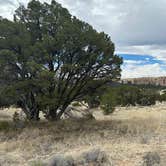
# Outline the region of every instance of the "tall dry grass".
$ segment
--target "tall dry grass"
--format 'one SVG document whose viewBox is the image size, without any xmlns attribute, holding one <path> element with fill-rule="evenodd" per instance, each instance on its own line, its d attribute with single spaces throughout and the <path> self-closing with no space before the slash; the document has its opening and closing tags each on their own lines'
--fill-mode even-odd
<svg viewBox="0 0 166 166">
<path fill-rule="evenodd" d="M 113 115 L 104 116 L 100 110 L 93 110 L 96 120 L 87 121 L 85 120 L 65 120 L 53 123 L 41 121 L 40 123 L 26 124 L 25 128 L 15 130 L 10 123 L 8 127 L 10 130 L 0 130 L 0 161 L 1 165 L 6 166 L 10 165 L 14 166 L 31 165 L 35 162 L 45 160 L 55 154 L 64 154 L 77 156 L 84 151 L 94 148 L 100 148 L 107 153 L 115 165 L 120 166 L 138 166 L 142 164 L 144 155 L 148 152 L 153 151 L 157 151 L 161 157 L 161 164 L 163 164 L 166 157 L 166 118 L 166 104 L 162 104 L 151 107 L 139 107 L 117 108 Z M 2 110 L 4 116 L 6 111 L 7 118 L 2 120 L 10 121 L 12 117 L 11 114 L 16 110 L 11 109 L 3 111 Z"/>
</svg>

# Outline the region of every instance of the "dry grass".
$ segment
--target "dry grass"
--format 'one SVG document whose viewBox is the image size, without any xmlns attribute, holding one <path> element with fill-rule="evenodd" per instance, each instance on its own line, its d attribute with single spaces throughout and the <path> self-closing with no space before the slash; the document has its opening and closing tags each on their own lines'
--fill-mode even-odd
<svg viewBox="0 0 166 166">
<path fill-rule="evenodd" d="M 64 154 L 77 156 L 84 151 L 94 148 L 99 148 L 106 151 L 115 166 L 138 166 L 143 164 L 143 156 L 148 152 L 152 152 L 154 151 L 160 154 L 161 158 L 161 165 L 165 166 L 166 161 L 164 161 L 166 157 L 166 104 L 162 104 L 151 107 L 139 107 L 117 108 L 113 115 L 108 116 L 104 116 L 100 110 L 94 110 L 94 114 L 97 120 L 88 121 L 82 120 L 76 121 L 66 120 L 54 123 L 42 122 L 38 124 L 28 124 L 25 128 L 18 130 L 0 131 L 0 164 L 4 166 L 26 166 L 32 165 L 33 161 L 42 161 L 55 154 Z M 14 113 L 13 109 L 11 109 L 0 112 L 3 121 L 5 120 L 10 121 L 12 118 L 11 114 Z"/>
</svg>

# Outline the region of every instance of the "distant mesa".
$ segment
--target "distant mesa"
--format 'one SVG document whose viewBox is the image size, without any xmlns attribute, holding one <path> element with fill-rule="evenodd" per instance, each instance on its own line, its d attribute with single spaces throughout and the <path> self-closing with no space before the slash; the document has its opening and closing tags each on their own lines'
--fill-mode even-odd
<svg viewBox="0 0 166 166">
<path fill-rule="evenodd" d="M 166 86 L 166 76 L 164 77 L 149 77 L 135 78 L 129 78 L 123 79 L 122 78 L 121 83 L 126 84 L 141 85 L 149 85 L 162 86 Z"/>
</svg>

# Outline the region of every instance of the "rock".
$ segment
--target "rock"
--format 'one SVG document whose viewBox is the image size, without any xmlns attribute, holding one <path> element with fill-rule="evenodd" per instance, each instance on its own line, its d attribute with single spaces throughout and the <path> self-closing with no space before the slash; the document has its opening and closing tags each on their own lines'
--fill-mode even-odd
<svg viewBox="0 0 166 166">
<path fill-rule="evenodd" d="M 65 112 L 62 117 L 62 119 L 74 119 L 78 120 L 81 119 L 85 119 L 89 120 L 91 119 L 95 119 L 92 113 L 89 109 L 86 109 L 81 107 L 77 108 L 72 106 L 69 106 L 65 111 Z"/>
<path fill-rule="evenodd" d="M 71 156 L 57 155 L 53 157 L 51 157 L 51 159 L 47 162 L 47 166 L 74 166 L 74 161 L 72 157 Z"/>
</svg>

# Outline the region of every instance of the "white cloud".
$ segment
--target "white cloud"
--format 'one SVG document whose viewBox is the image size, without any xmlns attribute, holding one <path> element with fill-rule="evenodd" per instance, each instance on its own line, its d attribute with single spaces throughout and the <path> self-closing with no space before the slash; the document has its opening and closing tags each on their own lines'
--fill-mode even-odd
<svg viewBox="0 0 166 166">
<path fill-rule="evenodd" d="M 161 66 L 161 65 L 157 63 L 155 64 L 141 65 L 129 64 L 125 66 L 123 66 L 122 71 L 122 78 L 130 78 L 145 77 L 153 77 L 162 76 L 166 76 L 166 70 L 164 70 L 163 71 L 163 67 L 166 69 L 165 66 Z"/>
<path fill-rule="evenodd" d="M 166 44 L 162 45 L 145 45 L 139 46 L 141 45 L 137 46 L 121 46 L 116 48 L 117 51 L 115 52 L 118 54 L 124 53 L 127 54 L 139 54 L 141 57 L 141 55 L 146 56 L 144 55 L 149 55 L 153 56 L 156 60 L 159 60 L 163 62 L 164 63 L 166 63 Z"/>
<path fill-rule="evenodd" d="M 56 0 L 61 4 L 69 9 L 71 13 L 86 21 L 91 24 L 96 28 L 100 30 L 104 31 L 111 35 L 112 39 L 118 45 L 122 44 L 123 45 L 142 45 L 161 44 L 166 43 L 166 37 L 165 39 L 166 33 L 165 29 L 166 27 L 166 20 L 165 22 L 166 14 L 166 0 L 160 0 L 157 1 L 153 0 L 152 1 L 146 0 L 138 0 L 140 1 L 132 0 L 75 0 Z M 15 6 L 19 2 L 24 3 L 24 4 L 29 2 L 26 0 L 0 0 L 1 7 L 5 6 L 7 9 L 9 5 L 14 4 L 13 11 Z M 51 0 L 39 0 L 42 2 L 46 1 L 47 2 L 51 2 Z M 11 9 L 8 9 L 9 13 L 11 13 Z M 0 13 L 5 16 L 2 11 Z"/>
</svg>

